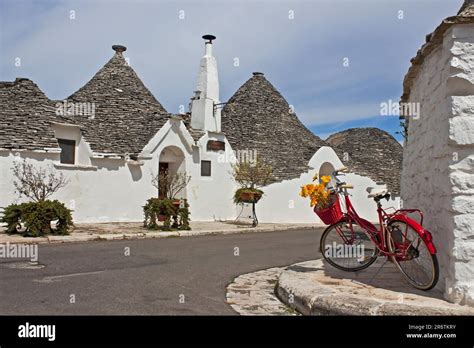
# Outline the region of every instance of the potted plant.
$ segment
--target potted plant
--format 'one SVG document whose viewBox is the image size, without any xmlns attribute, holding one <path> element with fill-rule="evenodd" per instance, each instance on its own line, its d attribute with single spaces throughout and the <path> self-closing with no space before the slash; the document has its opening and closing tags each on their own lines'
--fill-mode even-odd
<svg viewBox="0 0 474 348">
<path fill-rule="evenodd" d="M 162 222 L 166 221 L 169 216 L 172 216 L 176 214 L 177 210 L 175 202 L 173 200 L 165 198 L 166 199 L 159 199 L 158 202 L 158 221 Z"/>
<path fill-rule="evenodd" d="M 187 176 L 185 172 L 180 172 L 172 174 L 166 169 L 157 175 L 152 174 L 152 184 L 158 191 L 158 198 L 150 198 L 147 203 L 143 208 L 145 217 L 144 226 L 151 229 L 155 229 L 159 228 L 157 221 L 163 222 L 163 230 L 169 230 L 170 228 L 189 229 L 189 205 L 185 199 L 175 198 L 187 185 L 192 177 Z"/>
<path fill-rule="evenodd" d="M 273 179 L 272 172 L 272 167 L 268 165 L 258 157 L 253 162 L 249 161 L 241 161 L 236 163 L 233 167 L 233 174 L 235 181 L 241 186 L 236 191 L 234 195 L 234 201 L 236 204 L 243 203 L 250 203 L 255 204 L 260 200 L 264 192 L 260 188 L 265 186 Z"/>
<path fill-rule="evenodd" d="M 144 216 L 145 214 L 144 226 L 151 229 L 157 229 L 158 227 L 157 221 L 164 222 L 163 228 L 168 230 L 171 226 L 171 217 L 176 214 L 177 210 L 170 199 L 150 198 L 144 207 Z"/>
<path fill-rule="evenodd" d="M 263 194 L 263 191 L 259 189 L 246 187 L 242 187 L 238 189 L 237 189 L 234 195 L 234 203 L 238 204 L 239 203 L 257 203 L 261 198 Z"/>
</svg>

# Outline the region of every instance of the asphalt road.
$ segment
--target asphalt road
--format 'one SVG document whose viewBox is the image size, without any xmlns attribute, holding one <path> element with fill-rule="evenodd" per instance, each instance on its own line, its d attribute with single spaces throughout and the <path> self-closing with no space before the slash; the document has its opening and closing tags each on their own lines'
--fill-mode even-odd
<svg viewBox="0 0 474 348">
<path fill-rule="evenodd" d="M 120 314 L 177 315 L 199 315 L 236 314 L 230 306 L 225 303 L 225 287 L 238 275 L 262 269 L 290 264 L 320 257 L 318 250 L 321 230 L 309 230 L 209 236 L 120 241 L 77 243 L 57 245 L 39 245 L 39 262 L 44 268 L 28 269 L 21 268 L 28 262 L 11 259 L 0 259 L 0 315 L 48 315 L 77 314 L 116 315 Z"/>
</svg>

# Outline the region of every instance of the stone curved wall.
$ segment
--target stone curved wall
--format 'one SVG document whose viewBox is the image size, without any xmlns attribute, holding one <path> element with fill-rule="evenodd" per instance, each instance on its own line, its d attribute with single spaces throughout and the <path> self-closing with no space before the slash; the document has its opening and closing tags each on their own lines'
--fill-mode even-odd
<svg viewBox="0 0 474 348">
<path fill-rule="evenodd" d="M 474 24 L 460 24 L 452 27 L 445 33 L 443 42 L 426 57 L 417 75 L 413 80 L 408 102 L 421 103 L 421 114 L 419 119 L 410 118 L 408 124 L 408 139 L 404 147 L 403 167 L 401 182 L 401 193 L 404 207 L 417 207 L 425 212 L 425 227 L 433 233 L 435 244 L 437 246 L 441 272 L 439 287 L 444 289 L 446 299 L 457 303 L 474 305 L 474 135 Z"/>
</svg>

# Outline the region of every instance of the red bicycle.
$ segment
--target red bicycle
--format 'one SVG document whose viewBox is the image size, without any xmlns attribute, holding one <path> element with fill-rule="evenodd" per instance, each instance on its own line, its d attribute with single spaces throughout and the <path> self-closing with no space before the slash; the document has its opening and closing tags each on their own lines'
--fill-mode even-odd
<svg viewBox="0 0 474 348">
<path fill-rule="evenodd" d="M 328 226 L 321 236 L 320 250 L 325 260 L 333 266 L 341 270 L 353 272 L 362 270 L 374 263 L 379 256 L 385 256 L 394 263 L 410 284 L 419 289 L 424 290 L 432 289 L 437 283 L 439 276 L 439 267 L 436 255 L 436 248 L 432 240 L 432 234 L 422 227 L 423 219 L 423 213 L 417 209 L 400 209 L 390 213 L 382 208 L 381 199 L 389 199 L 390 195 L 387 189 L 380 189 L 368 188 L 369 197 L 374 199 L 377 204 L 377 210 L 379 222 L 379 228 L 359 216 L 351 203 L 347 190 L 354 187 L 339 180 L 338 176 L 347 171 L 347 168 L 342 168 L 332 173 L 335 182 L 331 190 L 335 202 L 327 209 L 315 211 Z M 419 223 L 407 215 L 413 213 L 419 215 Z M 345 212 L 341 210 L 341 194 L 344 198 Z"/>
</svg>

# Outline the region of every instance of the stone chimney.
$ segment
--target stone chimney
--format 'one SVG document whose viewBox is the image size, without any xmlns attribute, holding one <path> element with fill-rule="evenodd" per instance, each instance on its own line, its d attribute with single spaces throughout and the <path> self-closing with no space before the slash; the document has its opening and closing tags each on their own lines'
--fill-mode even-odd
<svg viewBox="0 0 474 348">
<path fill-rule="evenodd" d="M 120 45 L 113 45 L 112 48 L 116 53 L 117 54 L 121 54 L 128 49 L 124 46 Z"/>
<path fill-rule="evenodd" d="M 202 37 L 205 41 L 205 52 L 203 57 L 201 58 L 195 95 L 192 99 L 191 106 L 191 124 L 192 128 L 208 131 L 221 132 L 221 109 L 215 105 L 219 103 L 219 86 L 217 66 L 217 62 L 212 52 L 213 41 L 217 38 L 212 35 L 205 35 Z"/>
</svg>

